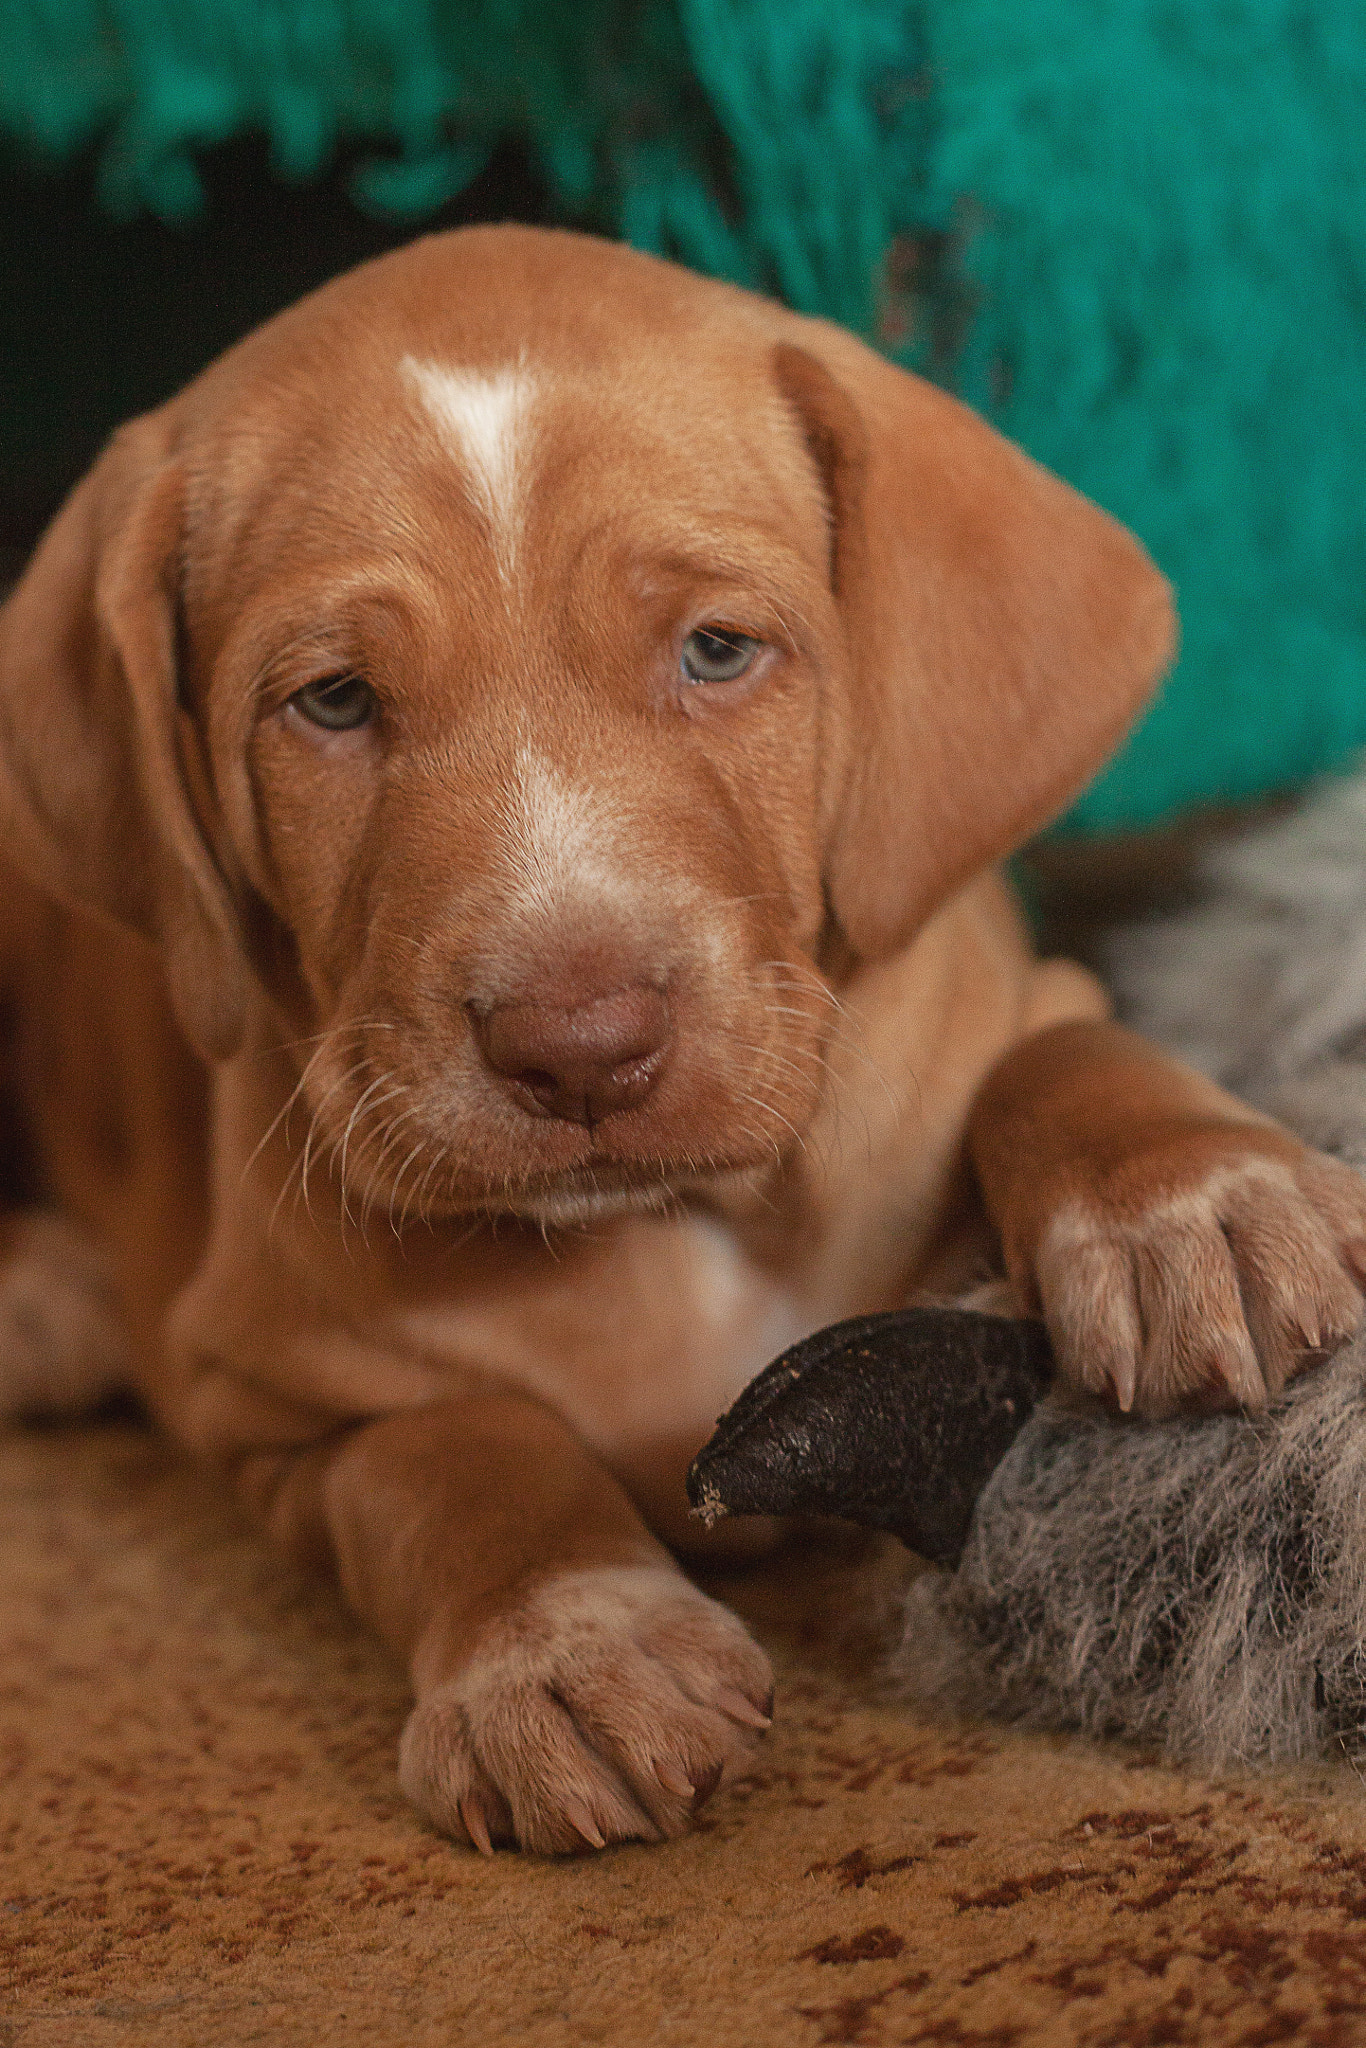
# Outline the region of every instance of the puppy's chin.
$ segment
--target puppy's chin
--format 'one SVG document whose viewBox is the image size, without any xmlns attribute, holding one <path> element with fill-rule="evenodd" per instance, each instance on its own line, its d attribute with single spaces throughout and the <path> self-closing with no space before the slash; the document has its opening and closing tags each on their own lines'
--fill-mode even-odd
<svg viewBox="0 0 1366 2048">
<path fill-rule="evenodd" d="M 456 1144 L 450 1143 L 437 1115 L 426 1129 L 411 1122 L 412 1107 L 404 1111 L 404 1140 L 418 1136 L 411 1150 L 416 1169 L 404 1158 L 395 1175 L 371 1170 L 371 1152 L 396 1159 L 400 1149 L 384 1125 L 350 1145 L 346 1208 L 355 1214 L 386 1213 L 400 1234 L 411 1220 L 425 1225 L 474 1223 L 505 1218 L 543 1229 L 581 1227 L 618 1216 L 676 1214 L 682 1204 L 730 1203 L 763 1193 L 788 1162 L 779 1141 L 729 1119 L 696 1117 L 687 1129 L 631 1130 L 627 1118 L 588 1130 L 525 1116 L 521 1126 L 464 1115 Z M 333 1152 L 340 1155 L 356 1113 L 341 1105 Z M 802 1143 L 797 1123 L 785 1116 L 782 1127 L 794 1146 Z M 801 1119 L 805 1105 L 791 1104 L 793 1116 Z"/>
<path fill-rule="evenodd" d="M 622 1214 L 666 1213 L 676 1206 L 679 1194 L 671 1186 L 662 1183 L 652 1186 L 621 1188 L 568 1188 L 508 1202 L 502 1212 L 547 1228 L 575 1228 Z"/>
<path fill-rule="evenodd" d="M 551 1184 L 516 1185 L 499 1184 L 480 1191 L 464 1189 L 448 1203 L 435 1203 L 424 1212 L 424 1220 L 435 1220 L 444 1213 L 449 1220 L 507 1218 L 532 1224 L 544 1230 L 578 1228 L 623 1215 L 674 1215 L 685 1202 L 729 1201 L 760 1193 L 774 1171 L 771 1161 L 756 1165 L 719 1166 L 711 1171 L 681 1170 L 677 1172 L 630 1175 L 583 1174 L 567 1175 Z"/>
<path fill-rule="evenodd" d="M 772 1169 L 766 1166 L 727 1169 L 704 1175 L 685 1175 L 648 1184 L 610 1188 L 574 1186 L 545 1191 L 491 1205 L 495 1213 L 511 1214 L 547 1229 L 580 1227 L 605 1219 L 628 1214 L 674 1214 L 685 1201 L 727 1200 L 758 1193 Z"/>
</svg>

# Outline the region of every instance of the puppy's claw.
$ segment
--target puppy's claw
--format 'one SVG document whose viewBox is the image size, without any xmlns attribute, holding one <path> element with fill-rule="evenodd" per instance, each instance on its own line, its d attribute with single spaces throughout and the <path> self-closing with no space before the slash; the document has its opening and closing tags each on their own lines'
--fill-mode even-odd
<svg viewBox="0 0 1366 2048">
<path fill-rule="evenodd" d="M 400 1745 L 400 1782 L 433 1823 L 480 1848 L 510 1841 L 541 1854 L 566 1854 L 628 1840 L 656 1842 L 682 1832 L 723 1770 L 747 1756 L 768 1719 L 754 1703 L 766 1697 L 771 1676 L 767 1660 L 736 1618 L 681 1578 L 671 1563 L 605 1567 L 562 1573 L 492 1621 L 461 1668 L 429 1688 L 414 1706 Z"/>
<path fill-rule="evenodd" d="M 680 1798 L 691 1802 L 695 1795 L 696 1787 L 678 1763 L 669 1758 L 656 1758 L 653 1762 L 654 1774 L 665 1790 Z"/>
<path fill-rule="evenodd" d="M 492 1857 L 494 1852 L 487 1821 L 477 1795 L 467 1795 L 458 1802 L 459 1816 L 471 1841 L 480 1854 L 486 1857 Z"/>
<path fill-rule="evenodd" d="M 1230 1337 L 1219 1349 L 1215 1356 L 1215 1364 L 1218 1373 L 1239 1405 L 1248 1412 L 1257 1413 L 1264 1411 L 1268 1404 L 1268 1393 L 1264 1379 L 1249 1341 Z"/>
<path fill-rule="evenodd" d="M 729 1683 L 723 1683 L 716 1692 L 715 1703 L 718 1709 L 738 1724 L 765 1732 L 772 1724 L 772 1713 L 765 1713 L 737 1688 Z"/>
<path fill-rule="evenodd" d="M 600 1850 L 606 1846 L 606 1842 L 585 1802 L 572 1795 L 562 1797 L 562 1808 L 565 1818 L 578 1835 L 593 1849 Z"/>
<path fill-rule="evenodd" d="M 1126 1355 L 1115 1362 L 1111 1369 L 1111 1377 L 1118 1407 L 1121 1412 L 1127 1414 L 1132 1410 L 1136 1391 L 1136 1364 L 1132 1356 Z"/>
</svg>

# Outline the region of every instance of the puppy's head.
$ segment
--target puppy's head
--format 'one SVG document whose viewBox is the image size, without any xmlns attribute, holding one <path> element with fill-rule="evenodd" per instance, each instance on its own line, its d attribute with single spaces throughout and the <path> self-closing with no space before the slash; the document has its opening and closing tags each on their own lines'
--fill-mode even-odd
<svg viewBox="0 0 1366 2048">
<path fill-rule="evenodd" d="M 432 238 L 341 279 L 255 334 L 163 409 L 122 431 L 58 517 L 0 620 L 0 787 L 14 847 L 55 891 L 156 939 L 183 1026 L 208 1056 L 230 1053 L 255 1002 L 316 1049 L 304 1089 L 351 1180 L 444 1213 L 494 1206 L 552 1219 L 759 1167 L 792 1146 L 818 1100 L 830 1006 L 822 969 L 898 948 L 956 885 L 1052 815 L 1107 755 L 1168 659 L 1172 624 L 1165 586 L 1130 536 L 938 391 L 888 366 L 846 334 L 626 250 L 572 236 L 500 228 Z"/>
</svg>

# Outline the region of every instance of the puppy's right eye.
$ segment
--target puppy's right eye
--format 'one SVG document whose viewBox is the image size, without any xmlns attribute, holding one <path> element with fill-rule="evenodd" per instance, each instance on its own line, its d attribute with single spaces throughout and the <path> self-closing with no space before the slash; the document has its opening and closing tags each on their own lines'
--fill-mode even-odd
<svg viewBox="0 0 1366 2048">
<path fill-rule="evenodd" d="M 287 702 L 313 723 L 328 730 L 340 731 L 358 728 L 371 720 L 376 708 L 375 692 L 362 676 L 345 675 L 320 680 L 305 686 L 292 694 Z"/>
</svg>

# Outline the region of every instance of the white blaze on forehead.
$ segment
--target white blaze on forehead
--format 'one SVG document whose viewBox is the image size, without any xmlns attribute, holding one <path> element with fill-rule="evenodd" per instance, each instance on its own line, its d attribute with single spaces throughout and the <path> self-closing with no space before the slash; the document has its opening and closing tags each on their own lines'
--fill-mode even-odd
<svg viewBox="0 0 1366 2048">
<path fill-rule="evenodd" d="M 488 524 L 500 572 L 507 575 L 515 565 L 523 508 L 530 411 L 536 394 L 536 382 L 522 363 L 490 372 L 451 368 L 405 356 L 399 367 L 416 389 L 425 409 L 462 462 L 471 495 Z"/>
</svg>

